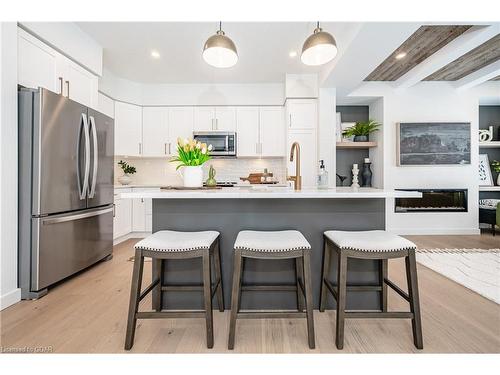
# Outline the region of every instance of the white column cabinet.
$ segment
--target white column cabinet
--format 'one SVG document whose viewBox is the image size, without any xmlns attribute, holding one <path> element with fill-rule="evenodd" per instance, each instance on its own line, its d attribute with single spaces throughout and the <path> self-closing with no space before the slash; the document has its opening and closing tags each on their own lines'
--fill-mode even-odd
<svg viewBox="0 0 500 375">
<path fill-rule="evenodd" d="M 260 155 L 259 123 L 259 107 L 241 107 L 237 109 L 237 157 L 259 157 Z"/>
<path fill-rule="evenodd" d="M 283 107 L 260 107 L 259 112 L 260 136 L 260 150 L 261 156 L 270 157 L 282 157 L 286 155 L 285 146 L 285 138 L 286 132 L 284 118 L 284 112 Z"/>
<path fill-rule="evenodd" d="M 142 135 L 142 107 L 117 101 L 115 104 L 115 155 L 126 156 L 141 156 L 143 152 Z"/>
<path fill-rule="evenodd" d="M 318 117 L 317 99 L 287 99 L 286 108 L 286 119 L 288 128 L 293 129 L 317 129 Z"/>
<path fill-rule="evenodd" d="M 159 157 L 169 155 L 169 130 L 168 113 L 169 109 L 166 107 L 144 107 L 142 110 L 142 121 L 143 151 L 142 156 L 149 157 Z"/>
</svg>

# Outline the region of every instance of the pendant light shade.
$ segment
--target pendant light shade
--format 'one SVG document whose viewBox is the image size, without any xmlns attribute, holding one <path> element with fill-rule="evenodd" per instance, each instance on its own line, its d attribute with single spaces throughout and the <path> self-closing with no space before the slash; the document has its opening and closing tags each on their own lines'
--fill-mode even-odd
<svg viewBox="0 0 500 375">
<path fill-rule="evenodd" d="M 324 64 L 332 60 L 337 55 L 337 46 L 334 38 L 330 33 L 323 31 L 320 27 L 318 21 L 317 26 L 312 35 L 307 38 L 303 45 L 301 57 L 301 61 L 306 65 L 316 66 Z"/>
<path fill-rule="evenodd" d="M 221 23 L 219 23 L 219 29 L 216 34 L 208 38 L 203 49 L 203 58 L 209 65 L 220 68 L 227 68 L 235 65 L 238 60 L 238 56 L 235 44 L 233 42 L 230 38 L 225 35 L 221 28 Z"/>
</svg>

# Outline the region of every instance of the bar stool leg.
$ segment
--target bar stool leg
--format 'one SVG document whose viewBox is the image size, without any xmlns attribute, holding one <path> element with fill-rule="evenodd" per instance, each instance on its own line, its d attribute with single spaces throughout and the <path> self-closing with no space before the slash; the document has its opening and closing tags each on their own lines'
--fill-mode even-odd
<svg viewBox="0 0 500 375">
<path fill-rule="evenodd" d="M 203 278 L 204 300 L 204 305 L 206 321 L 206 331 L 207 347 L 212 349 L 214 344 L 213 333 L 213 314 L 212 309 L 211 276 L 210 254 L 207 250 L 202 256 L 203 268 Z"/>
<path fill-rule="evenodd" d="M 387 306 L 388 300 L 388 287 L 384 280 L 387 279 L 388 275 L 388 261 L 387 259 L 379 260 L 380 264 L 380 268 L 379 272 L 380 276 L 380 284 L 382 289 L 381 292 L 381 298 L 380 305 L 381 311 L 386 312 L 388 311 L 388 304 Z"/>
<path fill-rule="evenodd" d="M 304 279 L 303 281 L 305 290 L 306 308 L 307 324 L 308 338 L 309 348 L 314 350 L 315 346 L 314 319 L 313 318 L 313 309 L 311 273 L 310 256 L 310 250 L 303 250 L 303 269 Z"/>
<path fill-rule="evenodd" d="M 304 286 L 305 287 L 304 283 L 303 262 L 301 257 L 297 257 L 296 259 L 295 257 L 295 268 L 297 293 L 297 307 L 298 311 L 302 312 L 304 309 L 304 295 L 300 285 L 300 280 Z"/>
<path fill-rule="evenodd" d="M 229 330 L 228 349 L 234 349 L 234 348 L 236 321 L 239 308 L 240 296 L 242 259 L 241 254 L 241 250 L 235 250 L 234 255 L 233 278 L 232 285 L 231 304 L 230 325 Z"/>
<path fill-rule="evenodd" d="M 410 309 L 414 316 L 411 321 L 414 341 L 414 344 L 417 349 L 423 349 L 423 341 L 421 319 L 418 286 L 416 262 L 415 251 L 410 249 L 409 254 L 405 259 L 407 277 L 408 289 L 408 293 L 410 300 Z"/>
<path fill-rule="evenodd" d="M 138 313 L 139 299 L 141 290 L 142 278 L 143 270 L 144 258 L 142 254 L 142 250 L 136 250 L 135 254 L 133 272 L 131 284 L 131 289 L 128 315 L 126 335 L 125 344 L 125 350 L 130 350 L 133 345 L 137 320 L 136 315 L 137 311 Z"/>
<path fill-rule="evenodd" d="M 224 302 L 223 295 L 222 280 L 221 265 L 220 248 L 219 239 L 217 239 L 216 245 L 214 251 L 214 267 L 215 271 L 216 283 L 218 282 L 217 289 L 216 293 L 217 299 L 218 308 L 220 312 L 224 312 Z"/>
<path fill-rule="evenodd" d="M 319 311 L 324 313 L 326 306 L 328 294 L 327 293 L 327 288 L 324 280 L 328 277 L 330 266 L 330 250 L 328 244 L 326 240 L 324 240 L 323 261 L 323 265 L 321 278 L 320 289 L 321 290 L 320 297 L 320 306 Z"/>
<path fill-rule="evenodd" d="M 163 278 L 163 259 L 152 259 L 152 277 L 154 282 L 155 274 L 160 280 L 159 284 L 154 287 L 152 291 L 152 309 L 156 311 L 162 311 L 162 293 L 161 288 L 163 284 L 162 282 Z"/>
<path fill-rule="evenodd" d="M 344 339 L 345 310 L 346 302 L 346 294 L 347 264 L 347 258 L 340 248 L 338 252 L 339 256 L 338 271 L 337 303 L 336 326 L 336 345 L 339 350 L 343 349 Z"/>
</svg>

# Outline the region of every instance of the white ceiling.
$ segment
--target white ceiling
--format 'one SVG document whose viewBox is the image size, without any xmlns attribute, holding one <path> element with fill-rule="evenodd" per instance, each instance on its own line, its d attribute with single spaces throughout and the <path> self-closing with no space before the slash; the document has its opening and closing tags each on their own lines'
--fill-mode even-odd
<svg viewBox="0 0 500 375">
<path fill-rule="evenodd" d="M 119 77 L 142 83 L 263 83 L 284 82 L 285 73 L 318 73 L 322 68 L 304 66 L 300 60 L 300 53 L 303 41 L 312 33 L 316 22 L 260 22 L 248 23 L 222 22 L 222 28 L 237 46 L 239 61 L 234 67 L 223 69 L 214 68 L 205 63 L 202 58 L 202 48 L 207 38 L 216 32 L 218 26 L 217 22 L 80 22 L 76 24 L 104 48 L 104 68 Z M 360 23 L 322 23 L 322 28 L 335 36 L 339 50 L 337 60 L 360 28 Z M 151 57 L 151 50 L 157 50 L 161 56 L 158 60 Z M 289 57 L 289 51 L 296 51 L 297 55 L 294 59 Z"/>
</svg>

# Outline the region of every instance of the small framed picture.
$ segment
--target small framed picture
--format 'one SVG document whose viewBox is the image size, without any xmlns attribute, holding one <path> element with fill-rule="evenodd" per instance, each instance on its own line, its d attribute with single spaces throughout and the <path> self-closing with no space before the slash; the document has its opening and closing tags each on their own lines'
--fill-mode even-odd
<svg viewBox="0 0 500 375">
<path fill-rule="evenodd" d="M 343 132 L 352 127 L 356 125 L 356 122 L 343 122 L 342 121 L 341 126 L 342 142 L 352 142 L 354 138 L 354 136 L 347 137 L 343 135 Z"/>
<path fill-rule="evenodd" d="M 490 166 L 489 159 L 487 154 L 480 154 L 479 157 L 479 186 L 493 186 L 493 180 Z"/>
</svg>

